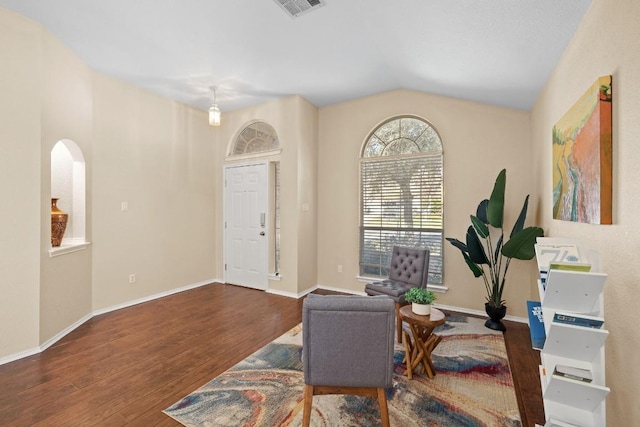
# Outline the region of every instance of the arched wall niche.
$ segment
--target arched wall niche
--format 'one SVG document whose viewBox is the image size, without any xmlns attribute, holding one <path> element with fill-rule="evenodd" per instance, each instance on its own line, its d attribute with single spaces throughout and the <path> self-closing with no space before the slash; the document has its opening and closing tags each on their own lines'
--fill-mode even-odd
<svg viewBox="0 0 640 427">
<path fill-rule="evenodd" d="M 65 249 L 86 245 L 86 182 L 85 161 L 81 148 L 73 141 L 66 138 L 57 142 L 51 150 L 51 198 L 58 198 L 57 207 L 69 214 L 66 230 L 60 248 L 52 248 L 49 254 L 65 252 Z"/>
</svg>

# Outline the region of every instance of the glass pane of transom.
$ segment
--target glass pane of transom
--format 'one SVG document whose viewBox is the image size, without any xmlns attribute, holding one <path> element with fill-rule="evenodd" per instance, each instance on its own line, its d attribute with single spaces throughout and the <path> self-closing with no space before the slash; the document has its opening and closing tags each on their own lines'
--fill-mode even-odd
<svg viewBox="0 0 640 427">
<path fill-rule="evenodd" d="M 433 128 L 429 128 L 418 138 L 417 142 L 422 152 L 427 152 L 431 151 L 434 152 L 442 152 L 442 144 L 440 139 L 438 135 Z"/>
<path fill-rule="evenodd" d="M 412 140 L 416 141 L 424 131 L 428 128 L 428 124 L 423 121 L 413 118 L 402 118 L 400 127 L 401 131 L 401 136 Z"/>
<path fill-rule="evenodd" d="M 388 143 L 400 137 L 400 120 L 393 120 L 386 123 L 381 126 L 376 130 L 375 135 L 379 138 L 385 143 Z"/>
<path fill-rule="evenodd" d="M 364 152 L 363 157 L 376 157 L 381 156 L 386 145 L 375 136 L 372 136 L 366 146 Z"/>
<path fill-rule="evenodd" d="M 388 156 L 393 155 L 408 154 L 419 153 L 420 151 L 419 147 L 412 140 L 405 138 L 400 138 L 388 144 L 383 153 L 383 155 Z"/>
<path fill-rule="evenodd" d="M 242 130 L 236 139 L 233 150 L 232 149 L 233 155 L 240 155 L 273 150 L 279 148 L 279 141 L 275 129 L 267 123 L 258 121 L 250 124 Z"/>
</svg>

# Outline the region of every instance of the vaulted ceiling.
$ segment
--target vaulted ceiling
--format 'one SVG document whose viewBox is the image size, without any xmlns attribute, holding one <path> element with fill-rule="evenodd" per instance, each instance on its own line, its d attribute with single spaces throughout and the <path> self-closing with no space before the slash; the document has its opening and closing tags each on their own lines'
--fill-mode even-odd
<svg viewBox="0 0 640 427">
<path fill-rule="evenodd" d="M 223 112 L 237 109 L 292 94 L 299 94 L 319 107 L 395 89 L 408 89 L 525 110 L 530 109 L 590 5 L 590 0 L 325 0 L 325 4 L 295 18 L 288 15 L 275 0 L 0 0 L 0 5 L 39 22 L 94 69 L 205 111 L 212 103 L 211 86 L 216 86 L 217 102 Z"/>
</svg>

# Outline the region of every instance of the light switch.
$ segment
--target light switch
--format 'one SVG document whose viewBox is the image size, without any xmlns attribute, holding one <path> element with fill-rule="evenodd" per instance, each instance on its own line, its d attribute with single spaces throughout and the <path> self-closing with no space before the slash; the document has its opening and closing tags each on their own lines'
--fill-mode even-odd
<svg viewBox="0 0 640 427">
<path fill-rule="evenodd" d="M 128 202 L 122 202 L 121 205 L 121 211 L 128 211 Z"/>
</svg>

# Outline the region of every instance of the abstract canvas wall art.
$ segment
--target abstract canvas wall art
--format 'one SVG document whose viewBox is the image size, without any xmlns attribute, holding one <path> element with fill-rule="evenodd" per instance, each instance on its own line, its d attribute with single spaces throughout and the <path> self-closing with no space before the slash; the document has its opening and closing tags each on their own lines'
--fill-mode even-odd
<svg viewBox="0 0 640 427">
<path fill-rule="evenodd" d="M 612 76 L 605 76 L 599 78 L 559 121 L 553 128 L 553 219 L 598 224 L 612 224 Z"/>
</svg>

